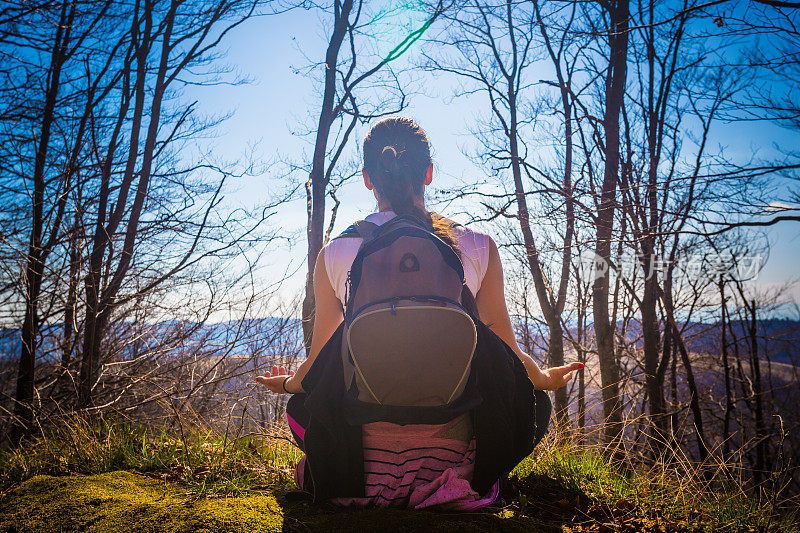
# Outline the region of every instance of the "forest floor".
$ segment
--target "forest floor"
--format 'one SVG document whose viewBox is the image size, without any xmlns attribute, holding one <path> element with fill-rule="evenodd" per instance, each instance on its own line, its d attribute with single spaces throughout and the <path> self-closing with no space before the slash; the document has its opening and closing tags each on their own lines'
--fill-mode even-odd
<svg viewBox="0 0 800 533">
<path fill-rule="evenodd" d="M 0 533 L 47 532 L 182 532 L 361 531 L 551 531 L 578 532 L 697 532 L 701 531 L 760 532 L 800 531 L 800 515 L 787 504 L 765 494 L 756 499 L 734 484 L 710 484 L 684 461 L 680 465 L 657 463 L 645 469 L 616 466 L 599 450 L 549 438 L 515 470 L 504 492 L 502 505 L 468 514 L 382 509 L 351 510 L 315 505 L 291 483 L 291 470 L 300 453 L 283 435 L 231 438 L 206 432 L 184 439 L 109 422 L 93 423 L 73 420 L 52 435 L 13 450 L 0 451 Z"/>
</svg>

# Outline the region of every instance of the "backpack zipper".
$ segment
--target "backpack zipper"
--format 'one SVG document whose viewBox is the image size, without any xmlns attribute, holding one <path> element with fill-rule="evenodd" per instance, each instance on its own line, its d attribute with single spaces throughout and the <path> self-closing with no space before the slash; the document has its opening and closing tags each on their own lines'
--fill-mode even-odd
<svg viewBox="0 0 800 533">
<path fill-rule="evenodd" d="M 349 301 L 352 281 L 351 280 L 351 270 L 348 270 L 345 282 L 345 307 L 348 305 Z"/>
</svg>

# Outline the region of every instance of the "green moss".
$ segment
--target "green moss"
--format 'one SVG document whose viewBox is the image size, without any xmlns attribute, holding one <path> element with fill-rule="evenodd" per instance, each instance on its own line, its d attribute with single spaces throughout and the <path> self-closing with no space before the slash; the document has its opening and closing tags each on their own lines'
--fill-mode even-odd
<svg viewBox="0 0 800 533">
<path fill-rule="evenodd" d="M 194 491 L 192 486 L 155 479 L 126 471 L 118 471 L 86 476 L 35 476 L 0 495 L 0 533 L 86 532 L 177 533 L 199 532 L 203 533 L 325 531 L 377 531 L 382 533 L 487 531 L 494 532 L 540 531 L 544 532 L 713 531 L 796 531 L 797 522 L 791 516 L 777 517 L 764 508 L 740 505 L 750 500 L 739 500 L 738 512 L 725 512 L 719 505 L 713 506 L 706 501 L 712 493 L 694 492 L 695 507 L 688 505 L 689 491 L 679 493 L 665 489 L 653 480 L 646 482 L 633 475 L 628 480 L 588 459 L 569 468 L 557 469 L 552 457 L 543 457 L 534 465 L 524 465 L 533 471 L 521 478 L 511 477 L 504 497 L 513 498 L 505 509 L 471 513 L 448 513 L 387 509 L 342 509 L 329 506 L 318 506 L 297 498 L 297 493 L 275 490 L 257 492 L 253 486 L 234 497 Z M 534 472 L 547 466 L 546 474 Z"/>
<path fill-rule="evenodd" d="M 192 532 L 276 532 L 282 530 L 283 518 L 280 506 L 272 495 L 260 495 L 235 498 L 205 498 L 193 499 L 178 486 L 124 471 L 119 471 L 92 476 L 52 477 L 48 476 L 35 476 L 0 499 L 0 532 L 61 532 L 82 531 L 99 533 L 106 532 L 160 532 L 169 533 Z"/>
<path fill-rule="evenodd" d="M 524 531 L 560 531 L 560 527 L 506 513 L 453 514 L 419 511 L 389 510 L 344 510 L 323 506 L 318 506 L 269 493 L 235 497 L 197 497 L 190 495 L 180 486 L 124 471 L 118 471 L 92 476 L 73 476 L 65 477 L 35 476 L 0 498 L 0 533 L 87 532 L 93 533 L 116 532 L 148 533 L 217 532 L 329 531 L 434 532 L 479 531 L 509 532 Z"/>
</svg>

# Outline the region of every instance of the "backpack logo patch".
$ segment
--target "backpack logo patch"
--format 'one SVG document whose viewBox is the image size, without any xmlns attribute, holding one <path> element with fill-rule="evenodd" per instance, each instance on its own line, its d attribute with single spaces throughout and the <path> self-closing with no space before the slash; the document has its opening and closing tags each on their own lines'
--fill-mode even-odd
<svg viewBox="0 0 800 533">
<path fill-rule="evenodd" d="M 407 253 L 401 258 L 399 268 L 400 272 L 416 272 L 420 270 L 420 266 L 418 258 L 412 253 Z"/>
</svg>

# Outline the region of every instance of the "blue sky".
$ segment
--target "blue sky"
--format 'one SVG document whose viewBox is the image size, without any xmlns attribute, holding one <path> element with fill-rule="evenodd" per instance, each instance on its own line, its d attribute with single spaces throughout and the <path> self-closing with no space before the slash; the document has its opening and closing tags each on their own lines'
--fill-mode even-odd
<svg viewBox="0 0 800 533">
<path fill-rule="evenodd" d="M 307 73 L 309 58 L 317 62 L 324 54 L 323 23 L 315 12 L 297 10 L 286 14 L 254 18 L 236 29 L 227 40 L 227 63 L 252 80 L 249 84 L 234 86 L 222 85 L 192 89 L 187 95 L 198 100 L 200 112 L 206 113 L 233 112 L 233 116 L 219 127 L 219 137 L 212 141 L 214 155 L 234 160 L 255 144 L 255 158 L 266 165 L 263 173 L 236 180 L 226 198 L 230 205 L 252 206 L 287 188 L 281 161 L 301 161 L 314 138 L 302 134 L 316 117 L 319 82 Z M 438 184 L 444 185 L 484 178 L 484 173 L 465 156 L 462 149 L 470 146 L 469 127 L 475 117 L 483 113 L 481 97 L 452 99 L 453 86 L 449 81 L 420 74 L 417 81 L 422 79 L 425 93 L 413 96 L 405 114 L 416 118 L 425 129 L 434 148 Z M 291 245 L 285 245 L 262 259 L 260 275 L 271 281 L 283 275 L 287 268 L 297 272 L 283 285 L 282 296 L 289 298 L 301 291 L 305 274 L 303 263 L 305 250 L 305 202 L 302 198 L 281 209 L 278 215 L 283 232 L 294 232 Z M 800 225 L 787 223 L 767 230 L 771 245 L 771 256 L 759 278 L 760 283 L 771 285 L 783 283 L 797 276 L 800 259 Z M 750 124 L 745 131 L 732 129 L 720 137 L 728 150 L 747 151 L 758 145 L 766 151 L 774 150 L 773 142 L 785 142 L 790 134 L 774 126 Z M 374 209 L 374 199 L 355 179 L 339 194 L 342 202 L 336 226 L 338 231 Z M 800 290 L 795 289 L 796 300 L 800 301 Z M 319 77 L 320 69 L 311 72 Z"/>
</svg>

